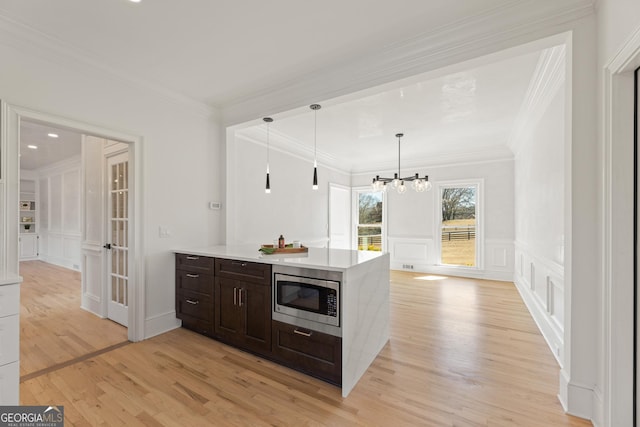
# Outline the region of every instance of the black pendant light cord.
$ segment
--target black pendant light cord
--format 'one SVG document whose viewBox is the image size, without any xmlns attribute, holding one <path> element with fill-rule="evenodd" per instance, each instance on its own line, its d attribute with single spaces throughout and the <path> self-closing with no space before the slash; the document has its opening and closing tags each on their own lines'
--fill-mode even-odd
<svg viewBox="0 0 640 427">
<path fill-rule="evenodd" d="M 316 190 L 318 189 L 317 164 L 317 111 L 322 107 L 318 104 L 313 104 L 309 106 L 314 112 L 314 166 L 312 186 L 313 189 Z"/>
<path fill-rule="evenodd" d="M 401 146 L 400 148 L 401 140 L 401 134 L 397 134 L 396 136 L 398 137 L 398 178 L 402 177 L 401 176 L 401 163 L 400 165 L 401 159 Z"/>
</svg>

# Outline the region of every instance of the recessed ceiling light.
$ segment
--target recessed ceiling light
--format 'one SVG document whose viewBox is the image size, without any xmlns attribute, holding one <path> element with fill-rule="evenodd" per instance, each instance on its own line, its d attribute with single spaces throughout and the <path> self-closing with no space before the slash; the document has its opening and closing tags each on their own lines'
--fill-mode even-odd
<svg viewBox="0 0 640 427">
<path fill-rule="evenodd" d="M 34 150 L 39 148 L 35 145 L 29 145 L 27 146 L 29 149 L 33 149 Z"/>
<path fill-rule="evenodd" d="M 142 0 L 128 0 L 134 3 L 138 3 Z"/>
<path fill-rule="evenodd" d="M 48 136 L 52 138 L 58 138 L 59 136 L 58 134 L 52 133 L 48 133 Z"/>
</svg>

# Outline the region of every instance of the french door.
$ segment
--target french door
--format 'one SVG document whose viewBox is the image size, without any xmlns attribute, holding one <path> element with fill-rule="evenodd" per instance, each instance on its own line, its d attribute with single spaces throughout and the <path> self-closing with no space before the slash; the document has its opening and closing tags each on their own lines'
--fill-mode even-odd
<svg viewBox="0 0 640 427">
<path fill-rule="evenodd" d="M 107 158 L 108 179 L 107 218 L 107 246 L 108 251 L 107 270 L 108 306 L 108 318 L 123 325 L 128 326 L 128 264 L 127 266 L 129 244 L 128 191 L 129 174 L 128 161 L 128 152 L 124 152 Z"/>
</svg>

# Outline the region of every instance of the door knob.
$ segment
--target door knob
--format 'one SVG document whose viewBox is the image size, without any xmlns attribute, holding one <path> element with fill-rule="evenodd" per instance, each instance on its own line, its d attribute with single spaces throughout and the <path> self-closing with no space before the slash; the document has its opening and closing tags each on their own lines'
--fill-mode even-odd
<svg viewBox="0 0 640 427">
<path fill-rule="evenodd" d="M 103 248 L 105 248 L 109 250 L 110 250 L 112 245 L 109 243 L 105 243 L 107 244 L 103 245 Z"/>
</svg>

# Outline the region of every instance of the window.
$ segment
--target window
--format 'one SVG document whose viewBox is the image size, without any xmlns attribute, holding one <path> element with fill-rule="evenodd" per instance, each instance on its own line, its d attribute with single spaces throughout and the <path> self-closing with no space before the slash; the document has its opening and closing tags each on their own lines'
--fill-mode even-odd
<svg viewBox="0 0 640 427">
<path fill-rule="evenodd" d="M 440 225 L 439 229 L 440 241 L 440 263 L 444 265 L 471 267 L 478 267 L 478 237 L 479 211 L 478 207 L 479 183 L 466 183 L 462 184 L 445 184 L 440 186 Z"/>
<path fill-rule="evenodd" d="M 383 251 L 384 221 L 384 193 L 367 190 L 356 190 L 354 194 L 357 208 L 356 221 L 357 250 Z"/>
</svg>

